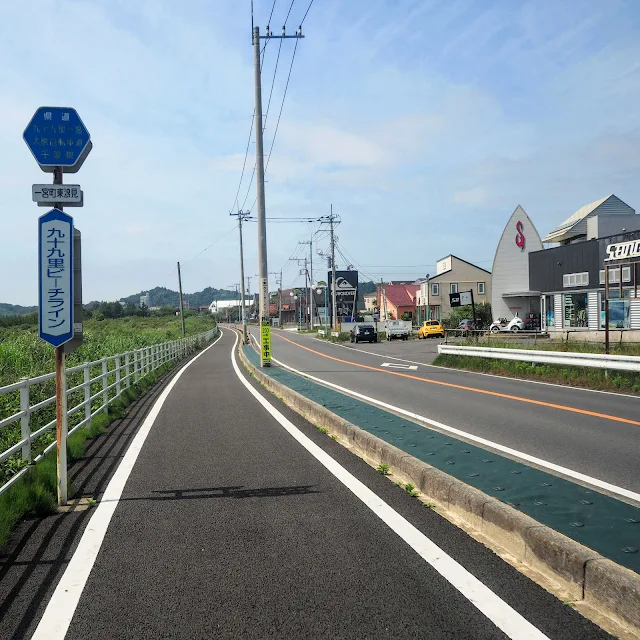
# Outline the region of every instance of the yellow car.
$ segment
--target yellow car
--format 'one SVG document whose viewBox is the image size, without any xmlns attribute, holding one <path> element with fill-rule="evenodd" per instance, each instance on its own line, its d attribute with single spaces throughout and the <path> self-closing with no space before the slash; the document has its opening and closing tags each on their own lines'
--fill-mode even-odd
<svg viewBox="0 0 640 640">
<path fill-rule="evenodd" d="M 439 321 L 433 320 L 429 320 L 423 322 L 418 331 L 418 339 L 426 339 L 432 337 L 437 337 L 444 338 L 445 336 L 444 330 L 442 326 Z"/>
</svg>

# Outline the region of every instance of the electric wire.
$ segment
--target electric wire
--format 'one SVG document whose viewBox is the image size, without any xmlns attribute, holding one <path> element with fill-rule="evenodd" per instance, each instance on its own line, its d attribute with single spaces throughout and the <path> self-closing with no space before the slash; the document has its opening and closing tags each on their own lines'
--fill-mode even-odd
<svg viewBox="0 0 640 640">
<path fill-rule="evenodd" d="M 303 24 L 312 5 L 314 0 L 311 0 L 309 4 L 301 22 L 300 23 L 300 27 Z"/>
<path fill-rule="evenodd" d="M 234 202 L 234 206 L 239 205 L 238 196 L 241 188 L 246 165 L 253 129 L 255 118 L 255 108 L 252 116 L 250 130 L 245 152 L 245 155 L 241 175 L 236 195 Z M 237 211 L 237 207 L 235 210 Z"/>
</svg>

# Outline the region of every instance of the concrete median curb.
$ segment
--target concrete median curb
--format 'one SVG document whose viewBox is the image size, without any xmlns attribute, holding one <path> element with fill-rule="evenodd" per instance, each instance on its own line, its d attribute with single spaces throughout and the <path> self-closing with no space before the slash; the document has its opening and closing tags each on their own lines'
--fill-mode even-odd
<svg viewBox="0 0 640 640">
<path fill-rule="evenodd" d="M 424 494 L 440 504 L 447 514 L 475 531 L 492 546 L 510 555 L 518 562 L 543 576 L 557 587 L 569 600 L 583 603 L 596 612 L 612 621 L 616 627 L 630 632 L 632 638 L 640 633 L 640 575 L 605 558 L 588 548 L 527 516 L 516 509 L 433 467 L 336 415 L 324 407 L 268 376 L 250 362 L 240 346 L 239 356 L 246 369 L 265 387 L 289 406 L 315 425 L 325 428 L 338 438 L 339 442 L 374 464 L 387 464 L 394 474 L 403 476 Z"/>
</svg>

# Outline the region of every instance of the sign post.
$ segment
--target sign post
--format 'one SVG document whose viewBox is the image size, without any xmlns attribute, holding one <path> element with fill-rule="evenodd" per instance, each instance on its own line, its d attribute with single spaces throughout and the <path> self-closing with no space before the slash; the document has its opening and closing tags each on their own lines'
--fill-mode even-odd
<svg viewBox="0 0 640 640">
<path fill-rule="evenodd" d="M 39 274 L 39 337 L 55 347 L 57 474 L 58 505 L 62 506 L 67 504 L 67 399 L 65 363 L 65 352 L 71 352 L 82 340 L 82 309 L 80 257 L 81 234 L 74 227 L 74 219 L 63 211 L 63 206 L 83 206 L 83 195 L 79 185 L 63 186 L 63 173 L 77 173 L 92 148 L 90 136 L 75 109 L 56 107 L 39 107 L 23 133 L 23 138 L 43 172 L 53 173 L 53 185 L 32 185 L 32 199 L 40 206 L 54 206 L 51 210 L 40 217 L 38 226 L 39 248 L 38 270 Z"/>
<path fill-rule="evenodd" d="M 473 294 L 473 290 L 463 292 L 449 294 L 451 307 L 468 306 L 468 305 L 472 306 L 472 309 L 474 326 L 477 326 L 477 319 Z"/>
<path fill-rule="evenodd" d="M 265 317 L 261 318 L 261 367 L 267 367 L 271 365 L 271 351 L 270 328 L 270 324 L 268 312 L 269 308 L 269 299 L 268 278 L 261 278 L 260 283 L 260 309 L 265 310 Z"/>
<path fill-rule="evenodd" d="M 261 325 L 261 352 L 262 366 L 270 366 L 271 362 L 271 348 L 270 329 L 270 325 L 268 321 L 267 322 L 263 321 Z"/>
</svg>

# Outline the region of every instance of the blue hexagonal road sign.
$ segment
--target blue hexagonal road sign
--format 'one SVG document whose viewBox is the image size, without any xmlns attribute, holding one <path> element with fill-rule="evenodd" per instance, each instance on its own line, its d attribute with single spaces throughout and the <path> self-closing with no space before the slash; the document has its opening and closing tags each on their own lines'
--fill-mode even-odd
<svg viewBox="0 0 640 640">
<path fill-rule="evenodd" d="M 56 167 L 62 167 L 64 173 L 74 173 L 79 170 L 92 147 L 90 135 L 75 109 L 62 107 L 39 107 L 26 128 L 23 135 L 25 142 L 43 171 L 52 173 Z"/>
</svg>

